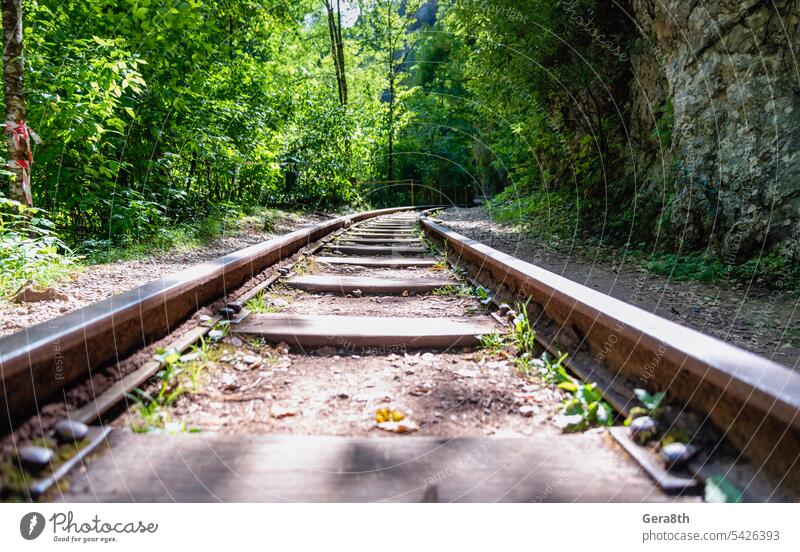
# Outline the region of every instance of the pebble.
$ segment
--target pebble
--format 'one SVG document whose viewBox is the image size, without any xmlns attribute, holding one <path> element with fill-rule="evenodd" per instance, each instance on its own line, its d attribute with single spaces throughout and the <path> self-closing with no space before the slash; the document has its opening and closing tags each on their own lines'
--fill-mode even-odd
<svg viewBox="0 0 800 552">
<path fill-rule="evenodd" d="M 37 470 L 41 470 L 49 465 L 54 456 L 54 452 L 48 448 L 35 446 L 24 446 L 18 450 L 18 455 L 20 462 L 30 469 Z"/>
<path fill-rule="evenodd" d="M 657 436 L 657 426 L 654 420 L 648 416 L 643 416 L 632 420 L 629 429 L 631 438 L 636 442 L 641 445 L 645 444 Z"/>
<path fill-rule="evenodd" d="M 519 408 L 519 413 L 523 416 L 528 417 L 532 417 L 538 410 L 537 406 L 531 405 L 524 405 Z"/>
<path fill-rule="evenodd" d="M 236 388 L 236 379 L 233 375 L 225 373 L 220 378 L 221 384 L 227 388 Z"/>
<path fill-rule="evenodd" d="M 191 352 L 193 353 L 188 353 L 180 356 L 179 358 L 179 362 L 183 363 L 190 362 L 194 361 L 200 358 L 201 354 L 200 352 Z"/>
<path fill-rule="evenodd" d="M 259 357 L 252 355 L 247 355 L 242 358 L 242 361 L 246 364 L 251 365 L 260 362 L 261 359 Z"/>
<path fill-rule="evenodd" d="M 353 297 L 358 298 L 362 297 L 362 291 L 359 289 L 355 289 L 352 293 Z"/>
<path fill-rule="evenodd" d="M 291 416 L 295 416 L 297 413 L 297 409 L 294 407 L 286 407 L 278 405 L 272 405 L 270 412 L 272 416 L 279 419 Z"/>
<path fill-rule="evenodd" d="M 85 438 L 89 432 L 89 428 L 86 424 L 79 422 L 66 419 L 57 423 L 54 428 L 58 439 L 62 442 L 66 442 L 79 441 Z"/>
<path fill-rule="evenodd" d="M 209 338 L 212 342 L 216 342 L 220 340 L 224 337 L 224 332 L 221 330 L 216 330 L 216 329 L 208 332 L 208 334 L 207 334 Z"/>
<path fill-rule="evenodd" d="M 233 302 L 231 303 L 226 304 L 226 308 L 228 308 L 237 313 L 241 312 L 242 308 L 242 305 L 238 303 Z"/>
<path fill-rule="evenodd" d="M 678 442 L 674 442 L 662 447 L 660 453 L 661 458 L 663 459 L 668 469 L 683 467 L 686 463 L 696 452 L 693 446 Z"/>
<path fill-rule="evenodd" d="M 280 298 L 276 298 L 271 301 L 274 306 L 279 307 L 285 307 L 289 305 L 289 303 L 286 299 Z"/>
</svg>

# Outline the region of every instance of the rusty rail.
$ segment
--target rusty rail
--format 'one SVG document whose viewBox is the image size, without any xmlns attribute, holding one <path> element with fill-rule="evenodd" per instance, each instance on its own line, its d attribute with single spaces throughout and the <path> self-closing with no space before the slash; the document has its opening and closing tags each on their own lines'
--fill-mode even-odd
<svg viewBox="0 0 800 552">
<path fill-rule="evenodd" d="M 0 378 L 2 385 L 0 396 L 0 434 L 11 429 L 65 389 L 86 377 L 94 369 L 112 365 L 137 350 L 161 338 L 203 306 L 226 295 L 271 265 L 294 254 L 304 247 L 335 231 L 362 220 L 414 208 L 400 207 L 373 211 L 335 218 L 241 250 L 210 262 L 191 267 L 177 274 L 150 283 L 0 339 Z"/>
<path fill-rule="evenodd" d="M 774 477 L 797 489 L 800 484 L 800 374 L 769 360 L 665 319 L 467 238 L 422 215 L 420 220 L 427 233 L 446 247 L 449 259 L 467 270 L 476 280 L 511 304 L 528 302 L 528 314 L 535 323 L 537 337 L 570 353 L 571 368 L 585 377 L 599 381 L 606 390 L 619 394 L 636 387 L 667 392 L 669 398 L 693 410 L 712 423 L 739 451 Z M 632 396 L 625 398 L 632 405 Z"/>
</svg>

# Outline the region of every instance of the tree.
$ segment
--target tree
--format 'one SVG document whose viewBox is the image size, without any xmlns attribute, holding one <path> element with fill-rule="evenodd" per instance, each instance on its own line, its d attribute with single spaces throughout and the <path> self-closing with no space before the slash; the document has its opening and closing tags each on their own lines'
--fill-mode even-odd
<svg viewBox="0 0 800 552">
<path fill-rule="evenodd" d="M 30 146 L 31 132 L 25 123 L 26 109 L 24 93 L 24 70 L 21 0 L 3 0 L 2 12 L 4 47 L 3 59 L 5 111 L 5 129 L 7 140 L 8 161 L 7 166 L 13 177 L 9 185 L 10 198 L 32 205 L 32 198 L 30 184 L 30 172 L 32 161 Z"/>
<path fill-rule="evenodd" d="M 367 41 L 374 50 L 383 56 L 386 85 L 385 96 L 387 105 L 385 126 L 387 149 L 387 164 L 386 177 L 387 181 L 394 181 L 395 165 L 394 161 L 398 112 L 398 98 L 400 83 L 400 75 L 405 69 L 408 58 L 414 50 L 420 35 L 412 30 L 417 20 L 416 14 L 421 5 L 420 1 L 404 0 L 378 0 L 369 6 L 370 10 L 365 16 L 366 24 L 372 27 L 373 36 Z"/>
<path fill-rule="evenodd" d="M 340 1 L 336 0 L 335 12 L 332 0 L 323 0 L 326 10 L 330 40 L 339 97 L 340 106 L 346 106 L 348 102 L 348 95 L 344 53 L 343 51 L 342 28 Z"/>
</svg>

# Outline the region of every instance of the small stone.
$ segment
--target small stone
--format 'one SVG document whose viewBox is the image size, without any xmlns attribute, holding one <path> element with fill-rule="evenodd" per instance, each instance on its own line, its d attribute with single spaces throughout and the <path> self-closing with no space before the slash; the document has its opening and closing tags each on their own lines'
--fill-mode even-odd
<svg viewBox="0 0 800 552">
<path fill-rule="evenodd" d="M 356 298 L 358 298 L 362 297 L 362 292 L 360 289 L 356 289 L 352 291 L 352 296 Z"/>
<path fill-rule="evenodd" d="M 64 442 L 68 442 L 79 441 L 85 438 L 89 432 L 89 427 L 83 423 L 66 419 L 57 423 L 54 428 L 59 441 Z"/>
<path fill-rule="evenodd" d="M 192 362 L 200 358 L 201 354 L 200 352 L 191 352 L 193 353 L 188 353 L 180 356 L 179 358 L 179 362 L 184 363 L 188 362 Z"/>
<path fill-rule="evenodd" d="M 506 316 L 507 314 L 511 309 L 511 308 L 508 304 L 504 303 L 498 307 L 498 314 L 501 316 Z"/>
<path fill-rule="evenodd" d="M 532 417 L 533 415 L 539 409 L 535 406 L 531 405 L 525 405 L 520 407 L 518 411 L 522 416 L 527 417 Z"/>
<path fill-rule="evenodd" d="M 235 347 L 240 347 L 244 344 L 242 340 L 235 336 L 229 338 L 229 343 Z"/>
<path fill-rule="evenodd" d="M 209 338 L 212 342 L 216 342 L 222 339 L 225 335 L 223 331 L 215 329 L 208 332 L 208 334 L 207 334 Z"/>
<path fill-rule="evenodd" d="M 18 450 L 18 457 L 21 463 L 28 468 L 34 470 L 40 470 L 50 465 L 51 460 L 54 458 L 54 452 L 48 448 L 36 446 L 24 446 Z"/>
<path fill-rule="evenodd" d="M 231 374 L 227 373 L 220 376 L 220 382 L 225 388 L 230 389 L 236 388 L 236 378 Z"/>
<path fill-rule="evenodd" d="M 284 276 L 285 276 L 290 273 L 290 269 L 285 267 L 282 267 L 278 269 L 278 273 Z"/>
<path fill-rule="evenodd" d="M 231 302 L 226 304 L 226 308 L 228 308 L 237 313 L 241 312 L 242 308 L 241 304 L 235 302 Z"/>
<path fill-rule="evenodd" d="M 253 355 L 247 355 L 242 358 L 242 360 L 245 364 L 252 365 L 258 363 L 262 360 L 258 357 Z"/>
<path fill-rule="evenodd" d="M 674 442 L 662 447 L 660 451 L 660 456 L 664 461 L 667 469 L 682 468 L 692 457 L 696 452 L 695 448 L 680 442 Z"/>
<path fill-rule="evenodd" d="M 567 433 L 581 429 L 583 422 L 583 417 L 578 414 L 571 415 L 559 414 L 554 421 L 556 426 L 564 432 Z"/>
<path fill-rule="evenodd" d="M 466 368 L 458 370 L 453 371 L 453 373 L 461 377 L 468 378 L 476 378 L 480 373 L 476 370 L 464 369 Z"/>
<path fill-rule="evenodd" d="M 294 407 L 286 407 L 278 405 L 273 404 L 270 410 L 271 414 L 274 418 L 281 419 L 286 417 L 295 416 L 297 413 L 297 409 Z"/>
<path fill-rule="evenodd" d="M 291 348 L 290 348 L 289 344 L 283 341 L 279 343 L 278 343 L 275 348 L 278 353 L 281 354 L 288 354 Z"/>
<path fill-rule="evenodd" d="M 285 307 L 289 305 L 289 303 L 286 299 L 280 298 L 276 298 L 271 301 L 271 302 L 274 306 L 279 307 Z"/>
<path fill-rule="evenodd" d="M 655 438 L 658 432 L 656 423 L 651 417 L 647 416 L 632 419 L 629 429 L 631 438 L 638 444 L 643 445 Z"/>
<path fill-rule="evenodd" d="M 218 314 L 225 318 L 230 320 L 231 319 L 236 315 L 236 311 L 232 309 L 227 307 L 222 307 L 224 308 L 219 309 Z"/>
</svg>

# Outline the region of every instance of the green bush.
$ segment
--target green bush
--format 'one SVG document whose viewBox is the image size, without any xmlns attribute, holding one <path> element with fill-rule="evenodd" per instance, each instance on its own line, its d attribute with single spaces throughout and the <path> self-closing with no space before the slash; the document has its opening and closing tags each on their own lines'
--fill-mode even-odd
<svg viewBox="0 0 800 552">
<path fill-rule="evenodd" d="M 46 213 L 40 209 L 28 207 L 16 201 L 0 196 L 0 295 L 6 297 L 28 281 L 43 287 L 74 269 L 74 258 L 71 251 L 53 232 L 54 224 L 45 217 Z"/>
</svg>

